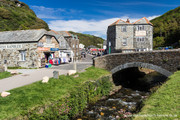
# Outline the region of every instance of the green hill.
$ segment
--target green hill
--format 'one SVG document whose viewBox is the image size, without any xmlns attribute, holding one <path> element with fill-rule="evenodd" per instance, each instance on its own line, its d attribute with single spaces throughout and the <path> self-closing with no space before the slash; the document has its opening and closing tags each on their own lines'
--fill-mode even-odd
<svg viewBox="0 0 180 120">
<path fill-rule="evenodd" d="M 47 23 L 42 20 L 38 18 L 37 17 L 33 11 L 29 8 L 29 6 L 24 3 L 17 0 L 0 0 L 0 31 L 20 30 L 33 29 L 38 29 L 43 28 L 49 30 Z"/>
<path fill-rule="evenodd" d="M 86 48 L 87 47 L 91 45 L 95 45 L 93 46 L 101 47 L 96 44 L 102 44 L 104 40 L 103 38 L 92 35 L 79 33 L 74 32 L 70 31 L 68 31 L 72 34 L 77 35 L 80 41 L 80 43 L 84 44 Z"/>
<path fill-rule="evenodd" d="M 153 23 L 154 27 L 154 39 L 153 43 L 155 48 L 162 46 L 170 46 L 179 47 L 180 45 L 180 7 L 178 7 L 173 10 L 171 10 L 161 16 L 156 18 L 150 21 Z"/>
</svg>

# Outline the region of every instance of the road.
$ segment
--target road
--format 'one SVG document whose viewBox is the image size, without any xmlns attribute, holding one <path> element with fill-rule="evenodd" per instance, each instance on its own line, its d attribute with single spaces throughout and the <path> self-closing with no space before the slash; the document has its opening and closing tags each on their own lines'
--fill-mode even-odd
<svg viewBox="0 0 180 120">
<path fill-rule="evenodd" d="M 82 58 L 81 60 L 77 61 L 76 62 L 77 67 L 77 71 L 80 72 L 86 68 L 90 67 L 92 64 L 92 56 L 90 55 L 86 55 L 86 58 Z M 49 69 L 65 70 L 74 70 L 75 68 L 75 63 L 71 62 L 73 63 L 66 64 L 62 64 L 58 66 L 54 66 Z"/>
<path fill-rule="evenodd" d="M 21 69 L 16 71 L 23 73 L 22 74 L 16 75 L 8 78 L 2 79 L 0 81 L 0 92 L 5 91 L 7 91 L 16 88 L 26 85 L 34 83 L 34 82 L 42 80 L 44 76 L 53 77 L 53 71 L 59 71 L 59 74 L 62 75 L 64 74 L 65 76 L 68 72 L 68 70 L 74 70 L 74 63 L 71 63 L 67 64 L 62 64 L 58 66 L 54 66 L 51 68 L 33 69 Z M 92 56 L 88 55 L 87 56 L 86 58 L 76 62 L 77 66 L 77 70 L 78 72 L 82 72 L 85 69 L 91 66 L 92 64 Z"/>
</svg>

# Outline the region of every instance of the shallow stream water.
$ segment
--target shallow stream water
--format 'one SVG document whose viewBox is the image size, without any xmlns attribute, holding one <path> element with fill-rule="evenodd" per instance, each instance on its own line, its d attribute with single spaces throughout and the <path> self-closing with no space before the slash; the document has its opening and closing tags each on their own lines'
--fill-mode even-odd
<svg viewBox="0 0 180 120">
<path fill-rule="evenodd" d="M 138 113 L 142 106 L 142 101 L 147 98 L 152 93 L 145 88 L 147 90 L 143 90 L 143 86 L 139 86 L 141 91 L 138 90 L 133 88 L 134 89 L 122 87 L 119 91 L 114 94 L 107 97 L 106 99 L 100 100 L 97 103 L 88 105 L 88 108 L 84 110 L 83 114 L 80 114 L 82 115 L 76 117 L 75 119 L 80 120 L 122 120 L 126 119 L 127 120 L 131 120 L 133 114 Z M 140 80 L 141 82 L 143 78 L 149 84 L 151 84 L 149 86 L 153 87 L 152 84 L 155 81 L 161 82 L 166 80 L 166 77 L 163 77 L 162 75 L 155 73 L 153 73 L 151 74 L 146 75 L 142 78 L 141 76 Z"/>
<path fill-rule="evenodd" d="M 89 107 L 83 111 L 85 112 L 80 116 L 77 117 L 80 118 L 83 120 L 116 120 L 122 118 L 128 118 L 130 119 L 131 114 L 136 112 L 139 109 L 143 99 L 147 98 L 148 97 L 150 93 L 148 92 L 144 92 L 136 90 L 133 90 L 128 88 L 124 88 L 122 87 L 117 93 L 108 97 L 107 99 L 98 101 L 97 103 L 93 105 L 89 105 Z"/>
</svg>

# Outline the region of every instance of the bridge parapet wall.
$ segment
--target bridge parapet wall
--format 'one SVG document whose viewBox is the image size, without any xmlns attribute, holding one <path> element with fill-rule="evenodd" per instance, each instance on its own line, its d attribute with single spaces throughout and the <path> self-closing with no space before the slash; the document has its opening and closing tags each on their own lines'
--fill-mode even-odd
<svg viewBox="0 0 180 120">
<path fill-rule="evenodd" d="M 180 49 L 175 49 L 171 50 L 159 50 L 147 52 L 143 52 L 127 53 L 115 53 L 107 55 L 100 57 L 95 58 L 94 61 L 94 66 L 99 68 L 103 68 L 110 71 L 117 67 L 118 66 L 129 63 L 133 63 L 137 62 L 144 63 L 152 64 L 160 67 L 168 71 L 173 72 L 177 71 L 177 68 L 180 64 Z"/>
</svg>

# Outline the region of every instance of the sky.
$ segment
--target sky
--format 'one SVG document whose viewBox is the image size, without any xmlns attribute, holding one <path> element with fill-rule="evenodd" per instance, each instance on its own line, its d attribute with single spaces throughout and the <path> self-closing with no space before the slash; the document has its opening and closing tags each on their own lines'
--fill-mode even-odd
<svg viewBox="0 0 180 120">
<path fill-rule="evenodd" d="M 149 20 L 150 20 L 159 16 L 167 12 L 168 11 L 180 6 L 180 0 L 19 0 L 24 3 L 28 4 L 31 9 L 35 12 L 37 16 L 47 22 L 50 28 L 50 29 L 58 31 L 72 31 L 82 33 L 89 34 L 101 37 L 105 39 L 106 39 L 107 26 L 119 19 L 126 20 L 128 17 L 130 20 L 130 22 L 134 22 L 139 19 L 143 17 L 145 17 Z"/>
</svg>

